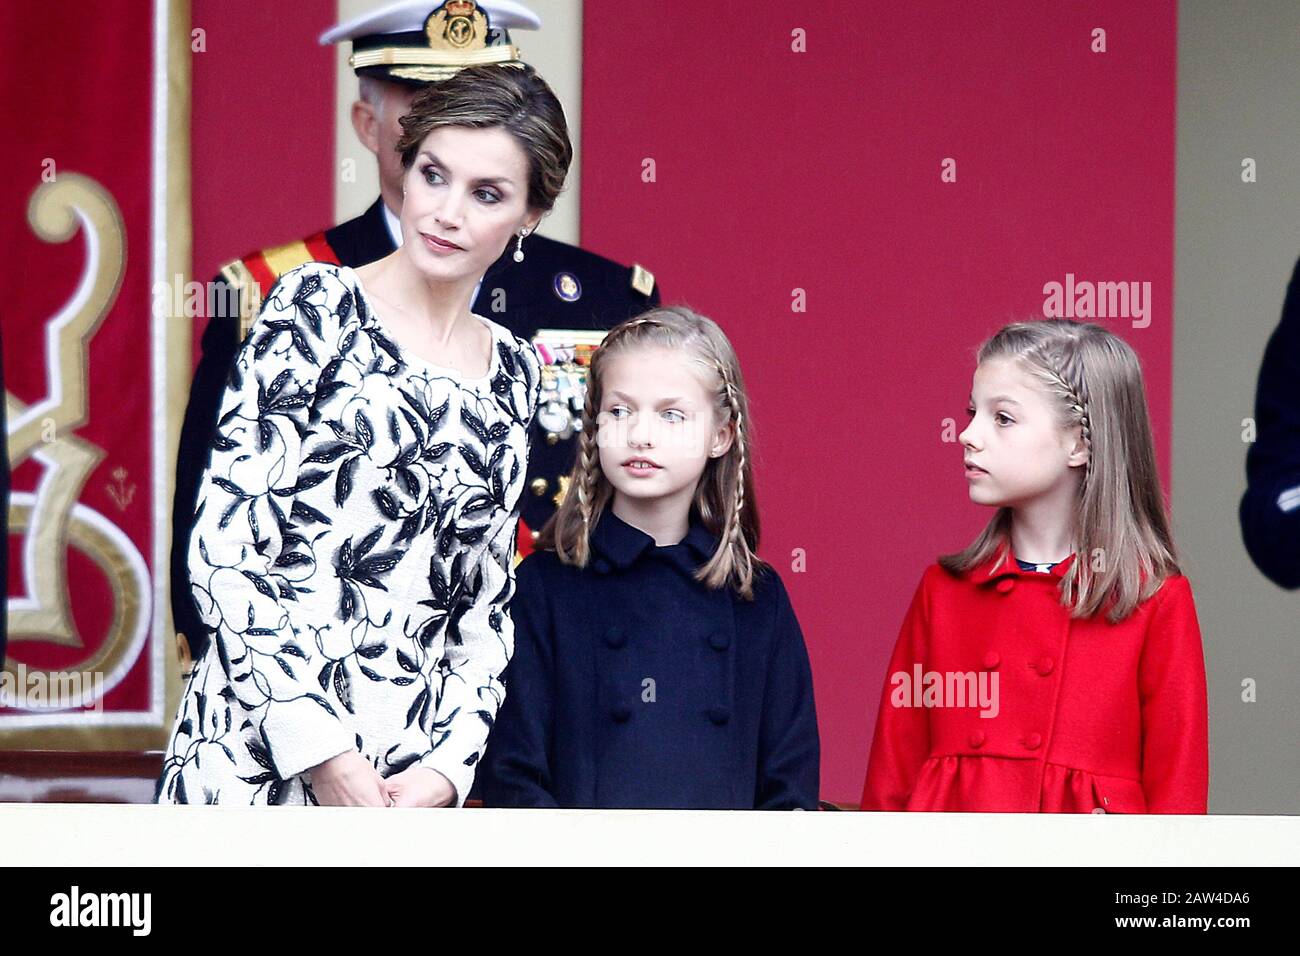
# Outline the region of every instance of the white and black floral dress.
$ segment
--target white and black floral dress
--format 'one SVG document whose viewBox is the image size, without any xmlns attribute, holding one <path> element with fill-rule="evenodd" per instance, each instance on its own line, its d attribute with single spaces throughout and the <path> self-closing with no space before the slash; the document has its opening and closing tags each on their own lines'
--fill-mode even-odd
<svg viewBox="0 0 1300 956">
<path fill-rule="evenodd" d="M 188 562 L 191 586 L 202 618 L 215 634 L 187 684 L 168 745 L 155 799 L 160 803 L 315 804 L 308 770 L 334 755 L 356 749 L 385 777 L 419 764 L 448 776 L 463 805 L 505 691 L 499 678 L 513 651 L 513 628 L 505 607 L 513 592 L 518 502 L 526 471 L 527 433 L 540 391 L 540 362 L 530 344 L 485 318 L 494 340 L 491 368 L 480 380 L 431 364 L 398 346 L 372 311 L 353 269 L 309 262 L 280 277 L 241 348 L 226 388 L 210 460 L 200 487 Z"/>
</svg>

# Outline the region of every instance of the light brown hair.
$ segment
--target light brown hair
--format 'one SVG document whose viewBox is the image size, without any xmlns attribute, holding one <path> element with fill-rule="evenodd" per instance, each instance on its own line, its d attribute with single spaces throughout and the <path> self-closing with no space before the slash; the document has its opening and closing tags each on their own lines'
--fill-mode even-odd
<svg viewBox="0 0 1300 956">
<path fill-rule="evenodd" d="M 573 155 L 563 108 L 547 83 L 529 66 L 483 65 L 462 69 L 449 78 L 424 87 L 412 100 L 410 112 L 398 119 L 404 132 L 396 145 L 404 169 L 410 169 L 426 136 L 437 128 L 453 126 L 479 129 L 500 128 L 511 134 L 524 150 L 529 162 L 528 204 L 532 209 L 549 212 L 561 192 Z"/>
<path fill-rule="evenodd" d="M 1112 624 L 1125 618 L 1157 591 L 1167 577 L 1180 573 L 1157 471 L 1151 428 L 1139 360 L 1128 343 L 1096 324 L 1053 319 L 1015 323 L 1004 327 L 979 348 L 978 363 L 1001 358 L 1013 359 L 1038 385 L 1057 409 L 1060 428 L 1078 428 L 1090 453 L 1072 517 L 1076 557 L 1061 579 L 1062 604 L 1072 607 L 1072 617 L 1090 617 L 1105 609 Z M 1001 507 L 975 541 L 960 553 L 941 556 L 938 562 L 953 574 L 972 570 L 997 555 L 1005 561 L 1010 550 L 1011 509 Z"/>
<path fill-rule="evenodd" d="M 760 529 L 752 472 L 753 431 L 746 392 L 736 354 L 718 324 L 681 305 L 653 309 L 612 329 L 591 358 L 578 451 L 566 493 L 559 508 L 542 529 L 534 546 L 555 551 L 563 563 L 586 568 L 591 556 L 590 534 L 613 495 L 614 488 L 600 467 L 597 419 L 603 400 L 605 368 L 614 356 L 647 346 L 671 349 L 698 367 L 714 398 L 713 413 L 717 427 L 734 422 L 733 440 L 725 455 L 709 459 L 697 484 L 692 503 L 704 526 L 721 540 L 714 554 L 696 573 L 696 579 L 715 590 L 730 585 L 745 599 L 752 600 L 755 574 L 768 566 L 757 557 Z"/>
</svg>

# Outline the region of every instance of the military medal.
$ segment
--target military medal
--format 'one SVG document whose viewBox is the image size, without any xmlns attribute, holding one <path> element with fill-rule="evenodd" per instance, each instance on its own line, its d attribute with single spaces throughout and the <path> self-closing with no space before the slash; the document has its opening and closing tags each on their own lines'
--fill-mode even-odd
<svg viewBox="0 0 1300 956">
<path fill-rule="evenodd" d="M 547 432 L 560 432 L 564 431 L 570 420 L 569 412 L 559 400 L 551 400 L 540 406 L 537 412 L 537 419 L 540 426 Z"/>
<path fill-rule="evenodd" d="M 533 344 L 543 363 L 541 394 L 536 418 L 539 426 L 546 432 L 550 443 L 568 439 L 582 429 L 582 414 L 586 397 L 587 371 L 592 356 L 606 335 L 604 331 L 586 330 L 541 329 L 534 338 Z M 556 275 L 555 290 L 563 298 L 570 293 L 575 298 L 582 293 L 575 277 L 567 272 Z M 565 277 L 573 283 L 571 287 L 564 281 Z"/>
</svg>

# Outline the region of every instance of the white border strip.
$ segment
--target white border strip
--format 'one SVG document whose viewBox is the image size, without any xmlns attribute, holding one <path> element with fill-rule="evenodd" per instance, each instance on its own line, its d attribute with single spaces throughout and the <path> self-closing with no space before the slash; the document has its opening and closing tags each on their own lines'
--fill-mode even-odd
<svg viewBox="0 0 1300 956">
<path fill-rule="evenodd" d="M 445 810 L 305 807 L 242 808 L 211 806 L 0 804 L 6 865 L 202 865 L 206 866 L 295 865 L 419 865 L 602 864 L 619 866 L 821 864 L 872 865 L 1295 865 L 1300 857 L 1300 817 L 1082 814 L 1005 814 L 725 811 Z"/>
</svg>

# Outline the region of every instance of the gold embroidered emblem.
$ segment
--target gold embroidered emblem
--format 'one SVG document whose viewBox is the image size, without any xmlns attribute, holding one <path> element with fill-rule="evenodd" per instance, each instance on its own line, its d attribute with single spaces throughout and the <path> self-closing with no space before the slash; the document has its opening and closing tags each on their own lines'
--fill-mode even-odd
<svg viewBox="0 0 1300 956">
<path fill-rule="evenodd" d="M 425 27 L 431 49 L 448 49 L 460 51 L 475 46 L 484 46 L 479 40 L 486 37 L 487 18 L 472 0 L 449 0 L 430 15 Z"/>
</svg>

